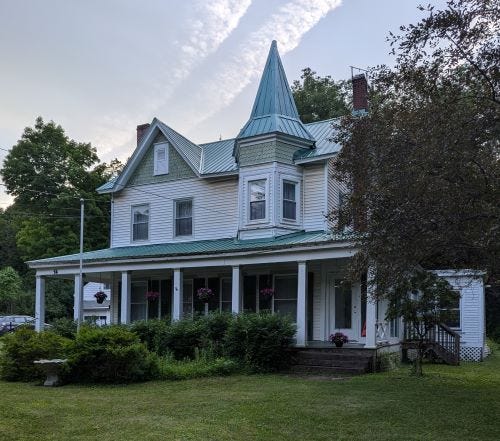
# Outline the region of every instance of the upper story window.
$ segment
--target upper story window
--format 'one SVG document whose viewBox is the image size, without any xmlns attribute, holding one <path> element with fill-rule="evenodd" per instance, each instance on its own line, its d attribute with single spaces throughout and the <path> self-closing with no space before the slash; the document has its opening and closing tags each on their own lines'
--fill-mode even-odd
<svg viewBox="0 0 500 441">
<path fill-rule="evenodd" d="M 136 206 L 132 207 L 132 241 L 148 240 L 149 236 L 149 205 L 145 204 L 145 205 Z"/>
<path fill-rule="evenodd" d="M 168 174 L 168 143 L 163 143 L 161 144 L 154 144 L 154 175 Z"/>
<path fill-rule="evenodd" d="M 250 208 L 250 220 L 258 220 L 265 219 L 266 215 L 266 179 L 260 179 L 249 182 Z"/>
<path fill-rule="evenodd" d="M 283 211 L 283 218 L 287 220 L 291 220 L 295 221 L 297 217 L 297 200 L 296 193 L 297 185 L 295 182 L 287 181 L 283 181 L 283 205 L 282 203 Z"/>
<path fill-rule="evenodd" d="M 175 201 L 175 236 L 192 236 L 192 208 L 193 208 L 191 199 L 181 200 Z"/>
</svg>

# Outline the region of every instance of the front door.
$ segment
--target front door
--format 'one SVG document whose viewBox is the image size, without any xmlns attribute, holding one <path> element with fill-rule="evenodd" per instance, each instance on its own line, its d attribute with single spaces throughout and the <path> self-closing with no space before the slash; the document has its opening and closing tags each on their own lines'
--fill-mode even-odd
<svg viewBox="0 0 500 441">
<path fill-rule="evenodd" d="M 360 335 L 360 293 L 358 287 L 353 287 L 350 283 L 331 274 L 328 277 L 328 291 L 329 331 L 328 335 L 341 332 L 348 336 L 349 341 L 359 341 Z"/>
</svg>

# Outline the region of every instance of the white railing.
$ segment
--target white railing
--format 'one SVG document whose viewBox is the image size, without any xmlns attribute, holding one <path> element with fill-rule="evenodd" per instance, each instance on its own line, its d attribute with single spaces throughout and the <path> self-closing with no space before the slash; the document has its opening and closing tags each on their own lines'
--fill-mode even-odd
<svg viewBox="0 0 500 441">
<path fill-rule="evenodd" d="M 380 322 L 376 322 L 375 327 L 376 325 L 376 341 L 385 341 L 389 340 L 389 323 L 385 321 L 378 321 Z"/>
</svg>

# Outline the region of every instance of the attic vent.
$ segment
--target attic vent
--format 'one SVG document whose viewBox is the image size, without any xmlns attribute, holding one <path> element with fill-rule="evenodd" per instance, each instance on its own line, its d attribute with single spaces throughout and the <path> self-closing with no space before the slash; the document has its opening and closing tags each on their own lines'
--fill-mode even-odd
<svg viewBox="0 0 500 441">
<path fill-rule="evenodd" d="M 167 151 L 168 143 L 164 143 L 160 144 L 154 144 L 154 175 L 168 174 L 168 149 Z"/>
</svg>

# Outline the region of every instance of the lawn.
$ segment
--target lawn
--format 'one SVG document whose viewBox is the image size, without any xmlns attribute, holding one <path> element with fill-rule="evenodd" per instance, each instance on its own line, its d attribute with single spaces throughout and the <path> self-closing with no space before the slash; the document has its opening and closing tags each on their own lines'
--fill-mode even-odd
<svg viewBox="0 0 500 441">
<path fill-rule="evenodd" d="M 29 384 L 0 382 L 0 440 L 219 440 L 468 440 L 500 440 L 500 356 L 498 352 L 483 363 L 464 363 L 458 367 L 435 365 L 425 367 L 426 377 L 419 379 L 408 376 L 408 366 L 388 373 L 367 375 L 345 380 L 315 380 L 278 375 L 240 376 L 173 382 L 155 382 L 125 386 L 66 386 L 58 388 L 45 388 Z"/>
</svg>

